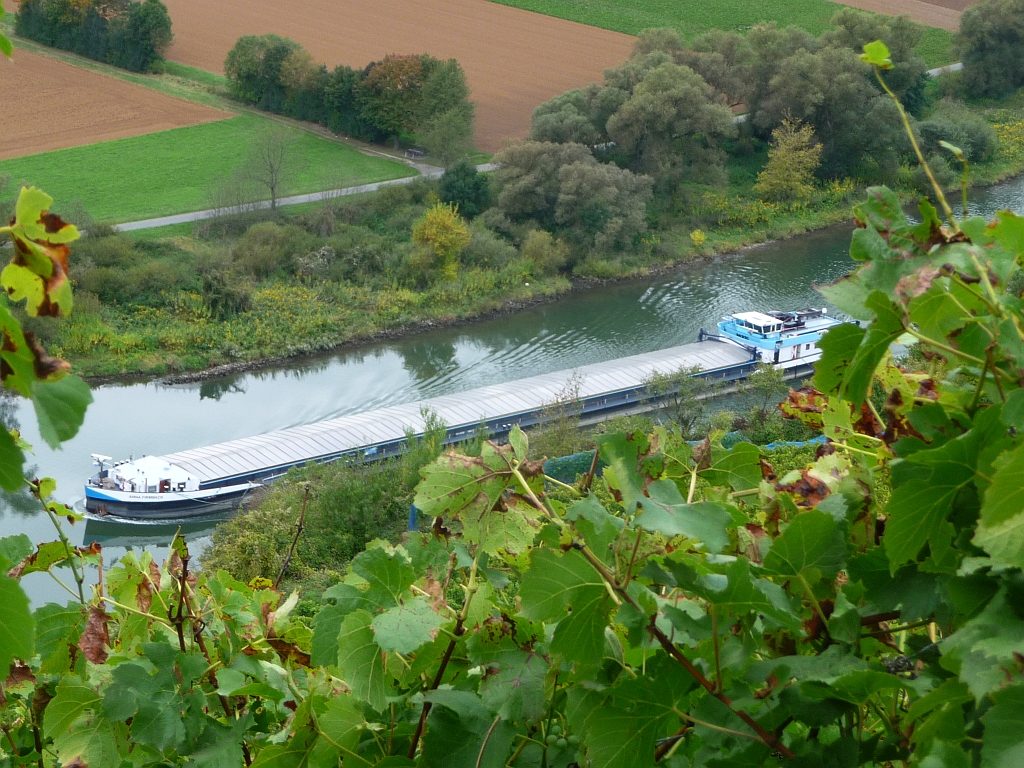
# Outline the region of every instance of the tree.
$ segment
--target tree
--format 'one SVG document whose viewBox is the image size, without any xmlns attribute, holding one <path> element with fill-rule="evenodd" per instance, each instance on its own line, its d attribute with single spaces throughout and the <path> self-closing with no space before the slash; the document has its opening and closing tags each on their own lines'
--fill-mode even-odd
<svg viewBox="0 0 1024 768">
<path fill-rule="evenodd" d="M 864 66 L 853 52 L 847 49 L 824 48 L 816 52 L 801 50 L 786 59 L 781 69 L 770 81 L 766 95 L 751 116 L 752 125 L 759 131 L 773 130 L 787 118 L 799 120 L 811 126 L 823 147 L 821 173 L 829 178 L 859 174 L 867 178 L 885 178 L 886 173 L 895 173 L 901 149 L 906 145 L 893 104 L 866 79 Z M 873 115 L 867 121 L 863 115 Z"/>
<path fill-rule="evenodd" d="M 469 243 L 471 236 L 464 220 L 460 217 L 456 206 L 444 203 L 439 203 L 432 208 L 427 210 L 423 217 L 414 226 L 412 231 L 413 243 L 431 248 L 434 259 L 434 264 L 438 268 L 443 279 L 451 280 L 456 277 L 459 264 L 458 258 Z"/>
<path fill-rule="evenodd" d="M 302 46 L 292 40 L 271 34 L 259 36 L 244 36 L 238 39 L 225 60 L 224 71 L 231 83 L 231 90 L 237 98 L 254 104 L 267 111 L 279 112 L 285 98 L 285 86 L 281 80 L 281 71 L 285 61 Z"/>
<path fill-rule="evenodd" d="M 592 145 L 600 141 L 604 133 L 603 128 L 596 127 L 592 118 L 592 102 L 595 93 L 600 89 L 596 86 L 591 86 L 586 89 L 575 89 L 562 94 L 539 106 L 533 112 L 531 122 L 531 139 L 535 141 Z"/>
<path fill-rule="evenodd" d="M 414 129 L 420 116 L 423 79 L 423 57 L 415 55 L 388 55 L 382 61 L 371 65 L 365 77 L 359 94 L 363 117 L 386 134 L 393 136 L 395 149 L 399 148 L 399 134 Z"/>
<path fill-rule="evenodd" d="M 680 435 L 687 440 L 701 439 L 707 435 L 706 430 L 710 400 L 721 388 L 719 383 L 710 378 L 698 375 L 702 370 L 698 367 L 681 369 L 672 373 L 663 373 L 655 371 L 646 382 L 648 396 L 661 403 L 665 414 L 678 429 Z"/>
<path fill-rule="evenodd" d="M 162 58 L 173 38 L 171 20 L 166 7 L 160 0 L 145 0 L 141 3 L 133 2 L 128 5 L 127 13 L 115 17 L 110 28 L 109 56 L 110 62 L 116 66 L 135 71 L 146 71 L 152 63 Z"/>
<path fill-rule="evenodd" d="M 468 160 L 462 160 L 446 169 L 440 180 L 438 193 L 441 201 L 454 205 L 465 218 L 471 219 L 483 212 L 490 200 L 490 189 L 487 177 L 477 171 L 476 167 Z"/>
<path fill-rule="evenodd" d="M 893 67 L 885 72 L 886 82 L 912 112 L 923 106 L 922 93 L 924 84 L 927 80 L 927 65 L 914 51 L 924 37 L 924 28 L 902 16 L 892 17 L 866 13 L 852 8 L 843 8 L 834 15 L 831 21 L 834 28 L 826 31 L 820 38 L 820 42 L 824 47 L 845 48 L 856 53 L 860 52 L 865 44 L 878 40 L 883 41 L 889 49 Z M 865 75 L 869 74 L 865 66 Z"/>
<path fill-rule="evenodd" d="M 808 200 L 813 194 L 814 175 L 820 164 L 822 146 L 814 142 L 814 132 L 812 127 L 786 117 L 780 126 L 773 130 L 767 165 L 758 175 L 754 190 L 764 197 L 776 200 Z"/>
<path fill-rule="evenodd" d="M 422 90 L 419 121 L 417 129 L 421 144 L 436 163 L 446 168 L 466 154 L 468 147 L 472 145 L 475 110 L 473 104 L 469 99 L 469 88 L 463 69 L 457 60 L 438 61 L 428 58 Z"/>
<path fill-rule="evenodd" d="M 8 38 L 0 30 L 0 53 L 9 58 L 12 54 L 13 48 Z M 0 2 L 0 20 L 6 15 L 2 2 Z"/>
<path fill-rule="evenodd" d="M 495 155 L 494 160 L 499 169 L 493 173 L 496 207 L 514 222 L 534 221 L 547 230 L 556 228 L 555 210 L 560 188 L 559 172 L 562 167 L 577 162 L 597 162 L 588 148 L 582 145 L 573 143 L 559 144 L 545 142 L 525 141 L 508 145 Z"/>
<path fill-rule="evenodd" d="M 634 246 L 635 239 L 647 229 L 646 206 L 652 196 L 652 182 L 650 178 L 632 173 L 613 164 L 600 164 L 591 160 L 572 163 L 562 167 L 559 172 L 559 192 L 555 207 L 555 221 L 577 245 L 605 252 L 615 251 Z"/>
<path fill-rule="evenodd" d="M 1024 0 L 982 0 L 964 10 L 961 17 L 960 30 L 954 41 L 964 66 L 964 86 L 969 94 L 994 98 L 1005 97 L 1024 85 Z"/>
<path fill-rule="evenodd" d="M 671 62 L 666 62 L 647 72 L 628 99 L 608 121 L 608 133 L 628 159 L 633 170 L 676 181 L 683 178 L 705 183 L 723 183 L 725 154 L 720 149 L 721 140 L 736 133 L 730 109 L 715 100 L 711 87 L 694 71 Z"/>
<path fill-rule="evenodd" d="M 245 176 L 254 184 L 265 190 L 269 196 L 271 210 L 276 210 L 277 202 L 296 172 L 296 165 L 299 159 L 294 150 L 294 137 L 289 129 L 279 128 L 269 128 L 258 133 L 250 146 L 244 168 Z"/>
<path fill-rule="evenodd" d="M 711 30 L 693 39 L 689 47 L 673 55 L 676 63 L 689 67 L 699 74 L 722 98 L 730 106 L 745 103 L 749 97 L 754 78 L 755 58 L 754 51 L 746 37 L 738 33 L 718 30 Z"/>
</svg>

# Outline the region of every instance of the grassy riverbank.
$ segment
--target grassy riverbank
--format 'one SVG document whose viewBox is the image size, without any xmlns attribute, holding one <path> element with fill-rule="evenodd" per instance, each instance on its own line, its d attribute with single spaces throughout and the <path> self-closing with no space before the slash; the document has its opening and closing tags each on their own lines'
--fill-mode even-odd
<svg viewBox="0 0 1024 768">
<path fill-rule="evenodd" d="M 85 376 L 156 375 L 326 351 L 339 346 L 413 332 L 424 327 L 453 324 L 555 298 L 572 289 L 586 290 L 589 281 L 641 277 L 690 261 L 848 221 L 852 205 L 863 198 L 863 187 L 849 180 L 820 185 L 811 201 L 798 205 L 763 202 L 751 188 L 766 159 L 766 146 L 751 142 L 750 152 L 730 155 L 728 187 L 717 191 L 699 190 L 684 210 L 657 196 L 648 209 L 649 230 L 638 245 L 612 254 L 562 249 L 557 241 L 531 236 L 527 227 L 501 235 L 475 220 L 468 224 L 468 241 L 453 279 L 425 260 L 423 244 L 413 243 L 412 228 L 437 203 L 439 182 L 422 180 L 372 194 L 279 212 L 273 221 L 234 219 L 205 223 L 187 235 L 180 226 L 171 232 L 88 237 L 76 245 L 71 264 L 78 297 L 76 314 L 64 321 L 34 320 L 29 323 L 53 352 L 66 358 Z M 989 184 L 1024 170 L 1024 96 L 977 112 L 993 125 L 1000 141 L 991 159 L 972 168 L 976 182 Z M 912 170 L 901 169 L 897 186 L 908 201 L 914 199 Z"/>
</svg>

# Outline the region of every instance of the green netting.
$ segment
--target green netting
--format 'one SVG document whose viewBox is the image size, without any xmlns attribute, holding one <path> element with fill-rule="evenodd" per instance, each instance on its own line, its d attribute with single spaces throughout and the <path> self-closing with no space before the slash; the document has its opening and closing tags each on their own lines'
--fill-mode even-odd
<svg viewBox="0 0 1024 768">
<path fill-rule="evenodd" d="M 572 484 L 580 475 L 584 475 L 589 472 L 595 451 L 587 451 L 579 453 L 547 460 L 544 465 L 545 474 L 562 482 Z M 598 468 L 598 475 L 606 464 L 603 461 L 599 461 Z"/>
</svg>

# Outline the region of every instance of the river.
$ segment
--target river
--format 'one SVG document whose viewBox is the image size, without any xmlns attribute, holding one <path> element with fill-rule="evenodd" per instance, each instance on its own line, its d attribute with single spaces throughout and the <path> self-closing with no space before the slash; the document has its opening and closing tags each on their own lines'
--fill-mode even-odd
<svg viewBox="0 0 1024 768">
<path fill-rule="evenodd" d="M 167 386 L 156 383 L 107 384 L 93 389 L 94 402 L 78 435 L 53 452 L 40 439 L 33 411 L 26 401 L 6 401 L 4 422 L 17 425 L 36 451 L 32 459 L 38 474 L 57 478 L 59 500 L 80 506 L 84 479 L 92 473 L 91 452 L 120 458 L 178 451 L 338 416 L 693 342 L 700 328 L 712 328 L 721 316 L 734 311 L 802 308 L 823 303 L 813 286 L 840 278 L 854 266 L 847 253 L 851 226 L 843 225 L 785 241 L 766 244 L 708 262 L 688 265 L 650 279 L 616 283 L 570 294 L 557 302 L 459 327 L 421 333 L 410 337 L 197 384 Z M 163 549 L 177 527 L 92 521 L 69 528 L 74 542 L 100 540 L 108 563 L 121 556 L 127 547 Z M 0 507 L 0 536 L 23 532 L 37 542 L 55 537 L 49 521 L 30 497 L 6 497 Z M 973 194 L 972 212 L 988 216 L 1005 207 L 1024 213 L 1024 177 Z M 66 594 L 45 574 L 35 574 L 24 579 L 33 602 L 64 601 Z M 207 542 L 213 522 L 191 523 L 185 531 L 198 549 Z"/>
</svg>

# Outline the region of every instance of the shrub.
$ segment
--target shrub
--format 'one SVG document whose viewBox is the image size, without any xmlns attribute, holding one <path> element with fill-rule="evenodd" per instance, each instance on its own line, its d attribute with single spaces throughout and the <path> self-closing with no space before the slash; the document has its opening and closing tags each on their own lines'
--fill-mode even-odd
<svg viewBox="0 0 1024 768">
<path fill-rule="evenodd" d="M 97 238 L 93 237 L 83 239 L 76 245 L 75 254 L 77 262 L 89 261 L 99 267 L 115 267 L 128 268 L 139 261 L 139 254 L 135 249 L 135 242 L 130 238 L 123 235 L 115 235 L 110 237 Z"/>
<path fill-rule="evenodd" d="M 316 238 L 295 225 L 282 225 L 272 222 L 263 222 L 250 227 L 233 249 L 232 254 L 235 263 L 243 270 L 257 277 L 266 277 L 278 272 L 290 272 L 293 266 L 293 258 L 318 247 L 319 243 Z"/>
<path fill-rule="evenodd" d="M 946 155 L 935 153 L 928 158 L 928 164 L 937 183 L 945 190 L 955 186 L 959 177 L 956 171 L 951 167 Z M 933 195 L 934 191 L 930 181 L 923 167 L 917 167 L 912 174 L 910 182 L 913 188 L 926 195 Z"/>
<path fill-rule="evenodd" d="M 493 232 L 481 226 L 474 225 L 471 229 L 471 236 L 470 241 L 461 255 L 462 262 L 468 266 L 492 269 L 502 269 L 517 256 L 515 247 Z"/>
<path fill-rule="evenodd" d="M 551 233 L 541 230 L 534 230 L 528 234 L 522 246 L 521 251 L 523 258 L 531 264 L 533 274 L 540 275 L 554 274 L 567 265 L 569 254 L 569 248 L 565 243 L 552 237 Z"/>
<path fill-rule="evenodd" d="M 441 201 L 458 206 L 460 212 L 466 219 L 471 219 L 483 212 L 489 203 L 490 193 L 487 177 L 479 173 L 474 165 L 469 160 L 464 160 L 447 169 L 441 179 L 438 194 Z"/>
</svg>

